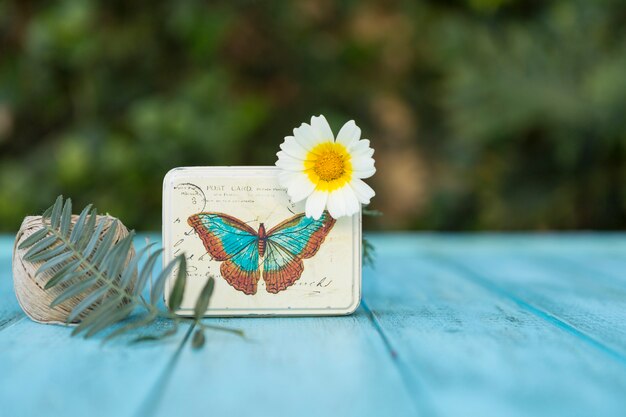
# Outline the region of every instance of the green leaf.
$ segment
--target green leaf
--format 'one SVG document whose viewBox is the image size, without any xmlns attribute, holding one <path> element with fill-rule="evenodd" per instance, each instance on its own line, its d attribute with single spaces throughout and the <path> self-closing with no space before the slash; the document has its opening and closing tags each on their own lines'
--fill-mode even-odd
<svg viewBox="0 0 626 417">
<path fill-rule="evenodd" d="M 87 245 L 83 251 L 82 255 L 87 258 L 91 255 L 99 241 L 101 234 L 106 222 L 103 220 L 101 220 L 98 225 L 96 229 L 91 236 Z"/>
<path fill-rule="evenodd" d="M 375 248 L 373 244 L 368 240 L 370 239 L 362 238 L 363 266 L 374 268 L 375 264 Z"/>
<path fill-rule="evenodd" d="M 210 329 L 235 334 L 241 337 L 245 337 L 245 333 L 243 330 L 237 329 L 221 326 L 212 325 L 203 323 L 200 323 L 203 329 Z"/>
<path fill-rule="evenodd" d="M 362 209 L 362 214 L 366 216 L 377 217 L 379 217 L 383 215 L 383 212 L 379 211 L 380 210 L 367 209 L 363 208 L 365 209 Z"/>
<path fill-rule="evenodd" d="M 128 316 L 134 310 L 135 306 L 131 304 L 126 304 L 121 306 L 112 312 L 108 314 L 104 315 L 87 330 L 84 337 L 89 338 L 95 335 L 101 331 L 114 324 L 122 320 Z"/>
<path fill-rule="evenodd" d="M 44 238 L 30 248 L 25 254 L 23 259 L 29 262 L 31 258 L 54 244 L 58 241 L 57 237 L 52 235 Z"/>
<path fill-rule="evenodd" d="M 52 281 L 60 279 L 59 277 L 65 275 L 74 271 L 76 267 L 80 265 L 81 261 L 77 259 L 66 264 L 60 269 L 54 273 L 49 281 L 45 285 L 44 289 L 48 289 L 55 285 Z"/>
<path fill-rule="evenodd" d="M 64 263 L 73 257 L 75 255 L 71 252 L 66 252 L 52 258 L 47 261 L 37 270 L 36 275 L 40 275 L 55 267 L 57 267 Z"/>
<path fill-rule="evenodd" d="M 205 343 L 205 337 L 204 333 L 202 329 L 199 329 L 195 331 L 195 332 L 192 339 L 192 346 L 194 349 L 198 349 L 202 347 Z"/>
<path fill-rule="evenodd" d="M 109 286 L 103 285 L 96 289 L 80 301 L 72 310 L 67 320 L 69 322 L 73 322 L 77 318 L 90 307 L 95 304 L 99 300 L 104 298 L 110 290 Z"/>
<path fill-rule="evenodd" d="M 77 250 L 82 251 L 87 244 L 91 239 L 96 229 L 97 211 L 94 207 L 91 212 L 87 220 L 85 225 L 84 230 L 78 238 L 76 244 Z"/>
<path fill-rule="evenodd" d="M 50 216 L 51 226 L 53 229 L 57 229 L 60 223 L 61 217 L 61 213 L 63 206 L 63 196 L 59 195 L 56 200 L 52 208 L 51 214 Z"/>
<path fill-rule="evenodd" d="M 164 289 L 165 283 L 175 265 L 179 262 L 178 259 L 172 261 L 164 268 L 155 281 L 152 290 L 150 299 L 152 304 L 155 304 L 162 295 Z"/>
<path fill-rule="evenodd" d="M 81 236 L 83 232 L 89 211 L 92 205 L 90 204 L 84 208 L 75 224 L 72 229 L 69 239 L 71 243 L 76 243 Z"/>
<path fill-rule="evenodd" d="M 92 326 L 103 320 L 117 309 L 118 309 L 122 301 L 122 297 L 118 295 L 114 295 L 107 298 L 95 309 L 88 315 L 82 319 L 78 326 L 74 328 L 71 334 L 73 336 L 87 330 Z"/>
<path fill-rule="evenodd" d="M 104 238 L 97 247 L 92 257 L 91 262 L 95 265 L 99 265 L 104 258 L 110 250 L 115 236 L 117 232 L 118 222 L 119 221 L 115 220 L 108 231 L 105 234 Z"/>
<path fill-rule="evenodd" d="M 28 258 L 29 262 L 39 262 L 48 260 L 62 253 L 67 250 L 66 246 L 63 244 L 58 245 L 47 250 L 44 250 L 37 254 Z"/>
<path fill-rule="evenodd" d="M 137 275 L 138 264 L 145 254 L 155 243 L 150 243 L 143 248 L 134 256 L 126 267 L 121 277 L 120 282 L 120 286 L 125 289 L 129 287 L 132 282 L 132 277 Z"/>
<path fill-rule="evenodd" d="M 130 250 L 134 236 L 134 231 L 131 231 L 128 235 L 116 244 L 113 249 L 108 255 L 107 259 L 103 262 L 101 270 L 106 271 L 106 272 L 110 279 L 115 280 L 122 271 L 126 262 L 130 255 Z"/>
<path fill-rule="evenodd" d="M 134 330 L 147 325 L 154 321 L 157 316 L 154 314 L 148 314 L 141 316 L 137 319 L 133 320 L 126 324 L 119 327 L 109 334 L 103 339 L 103 343 L 130 331 Z"/>
<path fill-rule="evenodd" d="M 177 333 L 178 329 L 176 325 L 174 327 L 163 332 L 158 334 L 151 334 L 139 336 L 133 339 L 130 343 L 136 343 L 147 342 L 158 341 L 173 335 Z"/>
<path fill-rule="evenodd" d="M 77 296 L 87 291 L 92 288 L 97 281 L 97 278 L 92 276 L 85 280 L 70 286 L 67 289 L 54 299 L 50 305 L 50 307 L 54 307 L 75 296 Z"/>
<path fill-rule="evenodd" d="M 46 209 L 42 215 L 42 223 L 43 221 L 43 220 L 48 219 L 50 218 L 53 208 L 53 206 L 51 206 L 47 209 Z"/>
<path fill-rule="evenodd" d="M 163 251 L 163 249 L 159 249 L 159 250 L 152 253 L 144 265 L 141 271 L 137 280 L 134 292 L 136 295 L 142 292 L 145 286 L 147 281 L 151 274 L 154 268 L 155 263 Z"/>
<path fill-rule="evenodd" d="M 196 302 L 194 313 L 196 320 L 200 320 L 205 314 L 209 304 L 210 299 L 212 295 L 214 289 L 215 281 L 211 275 L 207 281 L 204 286 Z"/>
<path fill-rule="evenodd" d="M 18 247 L 18 249 L 23 249 L 27 248 L 31 246 L 42 239 L 48 234 L 48 230 L 44 228 L 37 231 L 32 234 L 21 243 Z"/>
<path fill-rule="evenodd" d="M 179 267 L 174 285 L 170 293 L 168 306 L 171 311 L 175 312 L 180 308 L 183 298 L 187 277 L 186 258 L 183 256 L 179 256 Z"/>
<path fill-rule="evenodd" d="M 65 203 L 63 209 L 61 217 L 60 232 L 64 237 L 68 234 L 71 224 L 72 208 L 72 204 L 71 199 L 68 198 Z"/>
<path fill-rule="evenodd" d="M 51 279 L 46 282 L 44 289 L 47 290 L 62 282 L 66 282 L 79 277 L 87 273 L 87 271 L 82 269 L 76 270 L 76 267 L 80 265 L 80 260 L 76 260 L 66 264 L 58 271 L 53 275 Z"/>
</svg>

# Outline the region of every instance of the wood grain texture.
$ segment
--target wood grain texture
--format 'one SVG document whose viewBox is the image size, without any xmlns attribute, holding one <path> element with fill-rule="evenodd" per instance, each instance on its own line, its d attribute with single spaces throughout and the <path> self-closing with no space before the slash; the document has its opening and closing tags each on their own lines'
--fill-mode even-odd
<svg viewBox="0 0 626 417">
<path fill-rule="evenodd" d="M 506 298 L 527 303 L 528 307 L 558 323 L 562 327 L 576 333 L 578 337 L 606 351 L 626 364 L 626 323 L 623 318 L 626 311 L 626 264 L 626 247 L 609 236 L 604 243 L 592 237 L 564 237 L 559 245 L 548 245 L 550 239 L 527 237 L 525 242 L 517 244 L 514 251 L 501 237 L 483 237 L 480 244 L 461 251 L 450 249 L 428 253 L 441 255 L 454 268 L 469 279 L 494 291 L 498 291 Z M 604 257 L 614 260 L 610 270 L 600 271 L 602 263 L 597 260 Z"/>
<path fill-rule="evenodd" d="M 250 414 L 265 416 L 293 416 L 300 415 L 323 416 L 332 415 L 349 416 L 390 415 L 411 416 L 416 415 L 420 405 L 403 382 L 402 377 L 366 314 L 361 310 L 350 317 L 218 319 L 216 323 L 244 329 L 247 340 L 224 334 L 210 334 L 207 346 L 201 351 L 183 350 L 177 368 L 173 371 L 164 394 L 151 397 L 149 402 L 158 401 L 156 416 L 179 415 L 180 400 L 188 397 L 191 389 L 199 395 L 197 407 L 190 407 L 185 415 L 192 416 L 219 415 L 238 416 Z"/>
<path fill-rule="evenodd" d="M 374 236 L 378 254 L 376 269 L 364 271 L 364 302 L 353 316 L 313 318 L 213 319 L 206 322 L 244 329 L 247 339 L 220 332 L 207 333 L 207 345 L 203 350 L 179 349 L 185 328 L 170 343 L 151 345 L 128 345 L 121 341 L 102 346 L 99 340 L 70 339 L 68 328 L 40 325 L 23 318 L 12 291 L 10 260 L 11 236 L 0 239 L 0 414 L 20 416 L 119 416 L 160 415 L 195 416 L 213 415 L 302 416 L 334 415 L 351 416 L 412 415 L 435 416 L 621 416 L 626 415 L 626 323 L 626 234 L 519 235 L 455 235 L 403 234 Z"/>
</svg>

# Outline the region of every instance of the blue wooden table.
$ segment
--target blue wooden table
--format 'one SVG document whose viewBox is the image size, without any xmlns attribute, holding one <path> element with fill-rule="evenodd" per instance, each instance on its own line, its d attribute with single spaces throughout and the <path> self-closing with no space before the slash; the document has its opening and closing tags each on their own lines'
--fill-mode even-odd
<svg viewBox="0 0 626 417">
<path fill-rule="evenodd" d="M 355 314 L 347 317 L 299 318 L 214 319 L 213 323 L 244 329 L 246 338 L 221 332 L 209 333 L 206 347 L 197 351 L 181 345 L 186 329 L 166 343 L 128 345 L 124 340 L 102 345 L 100 341 L 71 338 L 69 328 L 32 323 L 21 311 L 13 293 L 11 271 L 12 236 L 0 237 L 0 417 L 47 416 L 273 416 L 626 416 L 626 234 L 476 235 L 383 234 L 372 237 L 377 249 L 377 268 L 364 270 L 362 304 Z"/>
</svg>

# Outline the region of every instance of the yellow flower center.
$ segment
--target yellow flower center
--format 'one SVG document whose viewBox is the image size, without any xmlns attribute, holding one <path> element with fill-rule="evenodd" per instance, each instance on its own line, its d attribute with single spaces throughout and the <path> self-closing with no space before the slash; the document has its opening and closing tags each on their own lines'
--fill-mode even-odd
<svg viewBox="0 0 626 417">
<path fill-rule="evenodd" d="M 351 156 L 344 145 L 330 141 L 319 144 L 309 151 L 305 163 L 305 170 L 311 181 L 316 184 L 316 188 L 323 191 L 332 191 L 342 187 L 351 180 L 352 173 Z"/>
<path fill-rule="evenodd" d="M 328 150 L 318 156 L 314 164 L 313 169 L 320 179 L 326 181 L 331 181 L 340 178 L 344 173 L 344 161 L 343 156 L 333 150 Z"/>
</svg>

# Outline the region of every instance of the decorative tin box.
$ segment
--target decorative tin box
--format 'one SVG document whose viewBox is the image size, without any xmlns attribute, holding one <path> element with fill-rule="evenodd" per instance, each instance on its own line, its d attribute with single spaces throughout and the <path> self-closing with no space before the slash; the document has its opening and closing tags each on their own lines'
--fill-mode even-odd
<svg viewBox="0 0 626 417">
<path fill-rule="evenodd" d="M 360 301 L 361 289 L 361 214 L 334 220 L 325 212 L 319 220 L 304 217 L 304 203 L 292 204 L 285 189 L 278 184 L 276 167 L 189 167 L 172 169 L 164 178 L 163 201 L 163 228 L 164 264 L 184 253 L 187 259 L 188 281 L 180 313 L 191 315 L 197 297 L 209 276 L 215 276 L 215 288 L 206 316 L 289 315 L 340 315 L 353 313 Z M 169 295 L 172 276 L 164 292 Z"/>
</svg>

